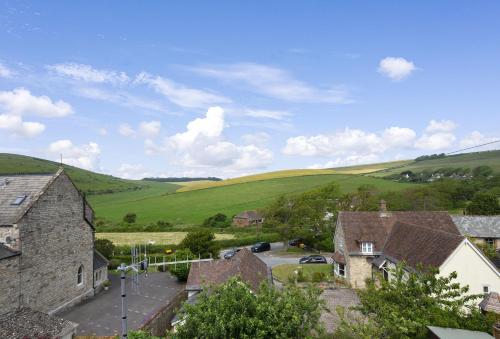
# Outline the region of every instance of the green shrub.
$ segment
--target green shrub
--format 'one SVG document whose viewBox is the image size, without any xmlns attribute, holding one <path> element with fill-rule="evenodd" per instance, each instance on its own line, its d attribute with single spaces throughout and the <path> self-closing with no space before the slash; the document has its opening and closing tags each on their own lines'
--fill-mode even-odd
<svg viewBox="0 0 500 339">
<path fill-rule="evenodd" d="M 323 272 L 313 272 L 311 278 L 312 282 L 320 282 L 325 280 L 326 276 L 327 275 Z"/>
<path fill-rule="evenodd" d="M 297 270 L 297 282 L 304 282 L 308 281 L 306 274 L 305 276 L 302 269 L 298 269 L 300 270 Z"/>
<path fill-rule="evenodd" d="M 107 239 L 96 239 L 94 243 L 94 248 L 104 256 L 108 260 L 112 259 L 114 253 L 115 247 L 115 246 L 112 241 L 111 241 Z"/>
<path fill-rule="evenodd" d="M 116 269 L 121 265 L 121 261 L 117 259 L 112 259 L 109 261 L 108 268 L 108 269 L 112 270 Z"/>
<path fill-rule="evenodd" d="M 136 213 L 130 212 L 126 214 L 123 219 L 124 222 L 131 224 L 136 222 L 137 217 Z"/>
<path fill-rule="evenodd" d="M 189 276 L 190 264 L 179 264 L 175 265 L 169 265 L 171 266 L 169 270 L 172 275 L 176 276 L 179 282 L 186 282 Z"/>
</svg>

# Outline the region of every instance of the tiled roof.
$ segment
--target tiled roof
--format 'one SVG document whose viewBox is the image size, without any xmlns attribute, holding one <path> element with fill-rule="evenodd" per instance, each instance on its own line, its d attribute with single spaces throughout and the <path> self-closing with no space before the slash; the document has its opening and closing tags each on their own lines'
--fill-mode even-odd
<svg viewBox="0 0 500 339">
<path fill-rule="evenodd" d="M 203 286 L 216 285 L 224 283 L 230 278 L 234 276 L 239 276 L 245 282 L 249 284 L 253 291 L 257 291 L 261 283 L 269 279 L 270 273 L 266 265 L 262 260 L 245 248 L 242 248 L 232 259 L 222 259 L 206 262 L 193 263 L 191 266 L 186 287 L 187 290 L 201 290 Z"/>
<path fill-rule="evenodd" d="M 261 214 L 256 211 L 252 210 L 248 211 L 246 211 L 242 212 L 235 216 L 236 218 L 252 220 L 258 220 L 263 218 Z"/>
<path fill-rule="evenodd" d="M 96 270 L 100 268 L 105 267 L 108 265 L 108 261 L 101 253 L 94 249 L 93 262 L 93 270 Z"/>
<path fill-rule="evenodd" d="M 23 308 L 23 309 L 0 316 L 0 338 L 18 339 L 25 338 L 58 338 L 73 332 L 78 325 L 75 323 L 40 312 L 27 308 Z"/>
<path fill-rule="evenodd" d="M 4 245 L 0 243 L 0 260 L 15 256 L 20 254 L 20 252 L 15 251 Z"/>
<path fill-rule="evenodd" d="M 416 269 L 419 263 L 425 266 L 440 267 L 444 262 L 465 238 L 459 234 L 451 233 L 428 227 L 397 222 L 393 227 L 389 236 L 383 249 L 383 256 L 395 259 L 398 261 L 404 261 L 411 267 Z"/>
<path fill-rule="evenodd" d="M 453 220 L 457 226 L 457 227 L 464 236 L 468 236 L 486 238 L 500 238 L 500 216 L 452 216 Z"/>
<path fill-rule="evenodd" d="M 495 313 L 500 314 L 500 297 L 498 293 L 496 292 L 490 292 L 490 293 L 486 295 L 482 301 L 480 302 L 479 306 L 483 311 L 487 312 L 491 312 Z"/>
<path fill-rule="evenodd" d="M 398 222 L 440 230 L 459 235 L 460 233 L 448 213 L 444 212 L 409 211 L 407 212 L 339 212 L 338 222 L 343 229 L 347 254 L 359 253 L 361 241 L 374 242 L 374 252 L 380 254 L 384 247 L 386 241 L 394 225 Z"/>
<path fill-rule="evenodd" d="M 341 252 L 337 251 L 335 251 L 335 252 L 332 257 L 332 258 L 336 263 L 345 264 L 346 264 L 345 258 L 343 254 Z"/>
<path fill-rule="evenodd" d="M 22 217 L 27 210 L 38 198 L 47 186 L 60 172 L 58 174 L 20 175 L 0 176 L 0 225 L 3 226 L 13 225 Z M 17 198 L 23 196 L 27 197 L 18 205 L 13 205 Z"/>
</svg>

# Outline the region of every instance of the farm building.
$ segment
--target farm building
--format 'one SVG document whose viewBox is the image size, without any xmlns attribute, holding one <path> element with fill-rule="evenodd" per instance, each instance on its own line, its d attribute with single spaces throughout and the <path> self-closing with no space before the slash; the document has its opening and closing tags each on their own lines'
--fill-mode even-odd
<svg viewBox="0 0 500 339">
<path fill-rule="evenodd" d="M 452 218 L 462 235 L 469 237 L 477 244 L 487 244 L 494 247 L 496 250 L 500 250 L 500 216 L 452 216 Z"/>
<path fill-rule="evenodd" d="M 55 175 L 41 174 L 0 176 L 0 288 L 1 292 L 0 297 L 0 316 L 9 313 L 24 316 L 27 311 L 12 313 L 25 309 L 52 315 L 80 302 L 84 299 L 93 296 L 107 278 L 107 261 L 94 248 L 93 211 L 66 173 L 61 169 Z"/>
<path fill-rule="evenodd" d="M 439 269 L 441 275 L 446 276 L 452 272 L 457 272 L 458 276 L 457 280 L 462 286 L 469 285 L 471 294 L 480 294 L 500 291 L 500 273 L 492 262 L 472 243 L 460 233 L 450 216 L 445 212 L 388 212 L 385 208 L 385 204 L 381 204 L 381 212 L 340 212 L 335 233 L 335 245 L 336 251 L 333 257 L 336 275 L 342 277 L 352 286 L 356 288 L 364 288 L 366 279 L 374 278 L 374 272 L 380 271 L 386 280 L 392 278 L 391 270 L 398 263 L 404 261 L 407 265 L 407 270 L 411 271 L 417 269 L 418 265 L 431 266 Z"/>
<path fill-rule="evenodd" d="M 264 216 L 258 212 L 253 210 L 249 211 L 245 211 L 240 213 L 233 218 L 233 225 L 237 226 L 238 227 L 246 227 L 248 226 L 262 224 L 264 221 Z"/>
</svg>

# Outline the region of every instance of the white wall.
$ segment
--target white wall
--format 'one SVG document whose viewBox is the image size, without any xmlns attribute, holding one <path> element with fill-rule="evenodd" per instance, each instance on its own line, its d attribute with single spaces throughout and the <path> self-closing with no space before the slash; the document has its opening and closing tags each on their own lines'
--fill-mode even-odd
<svg viewBox="0 0 500 339">
<path fill-rule="evenodd" d="M 483 285 L 488 285 L 490 290 L 496 292 L 500 292 L 500 274 L 496 269 L 493 264 L 486 260 L 479 250 L 475 247 L 466 239 L 465 239 L 443 264 L 440 268 L 440 275 L 445 276 L 449 275 L 451 272 L 456 271 L 458 276 L 456 281 L 463 285 L 469 285 L 469 293 L 474 294 L 483 294 Z"/>
</svg>

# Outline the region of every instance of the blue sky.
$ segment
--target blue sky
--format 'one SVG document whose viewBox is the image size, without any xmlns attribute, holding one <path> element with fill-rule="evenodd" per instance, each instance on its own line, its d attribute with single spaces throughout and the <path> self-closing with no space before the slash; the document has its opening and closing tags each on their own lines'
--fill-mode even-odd
<svg viewBox="0 0 500 339">
<path fill-rule="evenodd" d="M 423 154 L 451 151 L 500 138 L 500 3 L 492 1 L 417 1 L 413 2 L 375 1 L 158 1 L 142 2 L 120 1 L 93 2 L 89 1 L 0 1 L 0 152 L 20 153 L 55 160 L 62 154 L 65 162 L 89 169 L 129 178 L 148 176 L 212 175 L 226 177 L 287 168 L 319 168 L 411 158 Z"/>
</svg>

